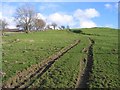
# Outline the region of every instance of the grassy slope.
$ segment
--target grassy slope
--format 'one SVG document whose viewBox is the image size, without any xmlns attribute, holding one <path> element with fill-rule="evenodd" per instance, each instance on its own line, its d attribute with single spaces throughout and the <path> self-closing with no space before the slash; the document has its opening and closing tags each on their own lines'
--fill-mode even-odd
<svg viewBox="0 0 120 90">
<path fill-rule="evenodd" d="M 90 80 L 90 87 L 93 88 L 106 88 L 110 87 L 108 88 L 116 87 L 120 86 L 120 82 L 119 81 L 120 79 L 118 75 L 119 75 L 118 72 L 118 32 L 119 31 L 110 29 L 106 29 L 102 28 L 104 29 L 85 29 L 84 32 L 91 35 L 88 36 L 92 37 L 95 41 L 94 50 L 94 60 L 93 71 L 90 78 L 91 82 Z"/>
<path fill-rule="evenodd" d="M 49 56 L 58 51 L 62 48 L 71 43 L 78 38 L 77 37 L 76 35 L 69 32 L 57 31 L 48 31 L 46 32 L 36 32 L 28 34 L 23 33 L 21 34 L 11 34 L 8 36 L 3 37 L 3 65 L 2 63 L 3 70 L 6 74 L 4 78 L 3 77 L 3 81 L 7 80 L 9 78 L 13 75 L 18 71 L 23 70 L 23 69 L 28 67 L 32 65 L 40 62 Z M 18 39 L 20 40 L 17 40 Z"/>
<path fill-rule="evenodd" d="M 102 28 L 100 29 L 96 28 L 94 29 L 82 29 L 83 35 L 81 33 L 80 36 L 79 36 L 82 41 L 81 42 L 78 46 L 69 51 L 69 53 L 67 53 L 54 64 L 50 69 L 50 70 L 45 73 L 41 78 L 37 79 L 35 83 L 30 87 L 45 87 L 49 88 L 52 87 L 59 88 L 63 88 L 67 87 L 68 88 L 73 87 L 71 88 L 75 87 L 75 84 L 79 70 L 80 66 L 80 61 L 84 55 L 80 52 L 82 49 L 82 48 L 86 47 L 88 43 L 86 38 L 89 37 L 93 38 L 95 40 L 94 51 L 93 50 L 94 56 L 94 60 L 93 71 L 91 74 L 89 85 L 90 88 L 99 88 L 118 87 L 120 83 L 119 84 L 118 69 L 118 53 L 117 55 L 118 49 L 118 32 L 115 30 L 110 29 L 106 28 Z M 75 34 L 78 35 L 80 34 Z M 79 33 L 78 31 L 77 33 Z M 116 51 L 113 51 L 114 50 Z"/>
<path fill-rule="evenodd" d="M 80 71 L 80 61 L 87 55 L 82 53 L 82 49 L 87 47 L 89 42 L 88 43 L 88 39 L 85 37 L 81 35 L 79 38 L 81 39 L 80 45 L 79 43 L 76 47 L 75 47 L 72 49 L 67 53 L 56 61 L 53 65 L 43 76 L 36 80 L 35 84 L 34 82 L 33 85 L 31 87 L 47 88 L 74 88 L 75 86 L 79 71 Z"/>
<path fill-rule="evenodd" d="M 67 45 L 77 38 L 81 39 L 81 43 L 67 53 L 57 61 L 54 64 L 44 75 L 33 84 L 33 86 L 38 87 L 63 87 L 61 88 L 68 87 L 73 87 L 75 86 L 75 82 L 78 74 L 79 68 L 80 67 L 79 62 L 82 57 L 81 51 L 83 47 L 86 47 L 87 39 L 85 38 L 89 37 L 93 38 L 95 40 L 94 51 L 94 64 L 93 71 L 90 78 L 91 82 L 90 83 L 90 87 L 117 87 L 119 86 L 118 73 L 117 69 L 118 67 L 118 54 L 114 54 L 112 53 L 117 53 L 118 49 L 118 36 L 117 31 L 108 29 L 100 29 L 97 28 L 93 29 L 82 29 L 84 35 L 80 34 L 74 34 L 70 32 L 62 31 L 51 31 L 35 33 L 27 34 L 29 35 L 23 34 L 19 34 L 8 36 L 3 38 L 3 53 L 6 53 L 3 57 L 3 61 L 8 61 L 7 62 L 3 62 L 3 71 L 7 73 L 6 77 L 3 78 L 3 80 L 6 80 L 13 75 L 14 75 L 17 70 L 21 70 L 33 64 L 40 62 L 50 55 L 57 51 L 58 51 L 63 47 Z M 20 40 L 20 42 L 16 43 L 9 43 L 17 38 L 21 39 Z M 14 62 L 16 61 L 21 62 L 25 62 L 25 64 L 19 64 Z M 115 52 L 112 50 L 115 49 Z M 52 74 L 51 78 L 50 74 Z M 43 83 L 41 84 L 41 82 L 45 82 Z M 9 65 L 9 66 L 6 65 L 10 64 Z M 59 73 L 62 72 L 61 74 Z"/>
</svg>

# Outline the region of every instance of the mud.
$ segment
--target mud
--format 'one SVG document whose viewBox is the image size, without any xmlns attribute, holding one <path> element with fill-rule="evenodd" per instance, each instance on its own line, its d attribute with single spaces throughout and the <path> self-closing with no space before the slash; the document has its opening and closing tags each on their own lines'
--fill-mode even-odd
<svg viewBox="0 0 120 90">
<path fill-rule="evenodd" d="M 80 71 L 77 81 L 75 89 L 76 88 L 89 88 L 89 81 L 90 73 L 92 72 L 93 62 L 93 46 L 95 43 L 95 41 L 93 39 L 89 38 L 90 43 L 88 47 L 88 51 L 87 56 L 86 66 L 84 68 L 84 64 L 82 60 L 80 61 L 81 69 L 80 67 Z"/>
<path fill-rule="evenodd" d="M 26 89 L 27 88 L 34 83 L 35 80 L 39 77 L 43 75 L 52 65 L 57 60 L 67 52 L 74 47 L 80 42 L 80 40 L 76 40 L 73 44 L 71 44 L 68 46 L 64 48 L 55 54 L 49 57 L 48 59 L 44 60 L 44 62 L 34 65 L 22 71 L 17 73 L 16 76 L 14 76 L 8 80 L 8 81 L 4 83 L 2 88 L 4 89 L 5 88 L 13 88 L 13 90 L 20 88 Z"/>
</svg>

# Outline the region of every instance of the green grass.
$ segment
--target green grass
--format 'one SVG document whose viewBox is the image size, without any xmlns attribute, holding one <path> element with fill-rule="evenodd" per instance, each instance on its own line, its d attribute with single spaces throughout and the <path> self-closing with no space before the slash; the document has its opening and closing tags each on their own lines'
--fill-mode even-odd
<svg viewBox="0 0 120 90">
<path fill-rule="evenodd" d="M 80 37 L 81 41 L 77 46 L 72 49 L 67 53 L 56 61 L 48 71 L 41 77 L 37 79 L 35 83 L 34 82 L 32 86 L 29 87 L 46 88 L 75 88 L 76 82 L 80 69 L 81 65 L 80 67 L 80 61 L 84 60 L 82 59 L 86 57 L 86 54 L 82 53 L 82 49 L 88 46 L 88 42 L 89 43 L 87 38 L 83 36 Z"/>
<path fill-rule="evenodd" d="M 16 33 L 18 34 L 9 34 L 8 36 L 4 36 L 3 39 L 3 65 L 2 63 L 3 71 L 7 74 L 3 77 L 3 81 L 5 81 L 12 76 L 15 75 L 16 72 L 19 71 L 23 70 L 25 68 L 29 67 L 34 64 L 39 63 L 46 58 L 58 51 L 67 45 L 71 43 L 78 38 L 76 35 L 68 32 L 58 31 L 47 31 L 45 32 L 33 32 L 29 34 L 21 33 L 23 34 Z M 20 40 L 17 40 L 18 39 Z"/>
<path fill-rule="evenodd" d="M 94 50 L 93 54 L 94 52 L 94 63 L 90 79 L 90 88 L 113 88 L 113 87 L 115 88 L 120 86 L 120 82 L 119 82 L 120 80 L 118 70 L 118 31 L 116 30 L 108 29 L 105 28 L 101 29 L 87 29 L 83 30 L 84 32 L 88 34 L 93 34 L 88 36 L 92 37 L 95 41 Z M 96 36 L 97 35 L 99 36 Z"/>
<path fill-rule="evenodd" d="M 111 87 L 109 88 L 115 87 L 119 87 L 120 85 L 119 81 L 120 81 L 119 75 L 118 72 L 118 31 L 113 29 L 107 28 L 94 28 L 90 29 L 75 29 L 75 31 L 70 32 L 68 31 L 53 31 L 37 32 L 33 32 L 29 34 L 22 33 L 12 34 L 3 37 L 3 64 L 2 62 L 3 71 L 7 74 L 3 77 L 3 81 L 6 81 L 11 77 L 15 75 L 17 71 L 21 71 L 25 68 L 30 67 L 31 65 L 39 63 L 44 60 L 48 57 L 56 52 L 57 52 L 64 47 L 72 43 L 74 40 L 79 39 L 81 40 L 80 44 L 73 48 L 55 62 L 49 70 L 43 74 L 43 76 L 37 79 L 36 80 L 30 87 L 45 87 L 50 88 L 48 87 L 55 88 L 74 88 L 76 83 L 76 79 L 77 79 L 80 68 L 80 61 L 81 59 L 86 56 L 82 53 L 82 49 L 88 46 L 88 42 L 89 43 L 87 38 L 90 37 L 95 41 L 95 44 L 93 48 L 94 61 L 91 75 L 90 76 L 89 87 L 92 88 L 106 88 Z"/>
</svg>

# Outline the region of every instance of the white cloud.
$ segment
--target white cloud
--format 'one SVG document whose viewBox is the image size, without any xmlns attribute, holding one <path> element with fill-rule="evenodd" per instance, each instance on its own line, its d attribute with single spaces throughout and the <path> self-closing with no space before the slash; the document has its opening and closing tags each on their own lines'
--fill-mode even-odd
<svg viewBox="0 0 120 90">
<path fill-rule="evenodd" d="M 11 28 L 16 28 L 16 24 L 14 20 L 14 17 L 2 17 L 3 21 L 5 19 L 8 24 L 8 28 L 13 29 Z"/>
<path fill-rule="evenodd" d="M 41 19 L 46 20 L 46 16 L 42 15 L 41 13 L 37 13 L 38 20 L 39 19 Z"/>
<path fill-rule="evenodd" d="M 4 20 L 5 19 L 8 24 L 8 28 L 12 28 L 10 29 L 15 28 L 16 28 L 16 23 L 15 23 L 13 15 L 14 15 L 16 7 L 12 6 L 9 4 L 4 4 L 6 5 L 2 5 L 2 12 L 0 12 L 0 19 Z"/>
<path fill-rule="evenodd" d="M 89 19 L 94 18 L 100 16 L 99 12 L 95 9 L 93 8 L 88 8 L 90 9 L 80 10 L 82 9 L 77 9 L 74 14 L 75 17 L 79 19 Z"/>
<path fill-rule="evenodd" d="M 46 21 L 47 24 L 55 23 L 59 25 L 59 26 L 63 25 L 67 26 L 65 25 L 69 25 L 71 27 L 75 26 L 77 23 L 77 21 L 75 21 L 73 16 L 71 15 L 66 14 L 57 12 L 55 13 L 53 13 L 46 16 L 40 13 L 37 14 L 37 17 L 42 19 Z"/>
<path fill-rule="evenodd" d="M 87 21 L 81 21 L 80 23 L 80 27 L 83 28 L 87 28 L 96 27 L 97 26 L 94 22 L 90 20 L 85 20 Z"/>
<path fill-rule="evenodd" d="M 94 8 L 90 8 L 88 9 L 83 10 L 79 9 L 75 10 L 75 13 L 74 11 L 73 15 L 62 14 L 60 13 L 55 13 L 48 16 L 48 20 L 51 22 L 54 22 L 60 25 L 68 25 L 75 28 L 76 27 L 87 28 L 96 27 L 97 26 L 95 22 L 92 21 L 92 18 L 99 17 L 100 16 L 99 12 L 95 9 Z"/>
<path fill-rule="evenodd" d="M 108 3 L 104 5 L 106 6 L 105 7 L 108 9 L 113 9 L 118 8 L 118 3 L 114 3 L 110 4 Z"/>
<path fill-rule="evenodd" d="M 4 16 L 3 17 L 2 12 L 0 12 L 0 19 L 5 20 L 6 20 L 6 21 L 8 24 L 8 28 L 13 29 L 11 28 L 16 28 L 16 24 L 14 20 L 14 17 L 10 16 Z"/>
<path fill-rule="evenodd" d="M 78 21 L 79 19 L 80 27 L 83 28 L 87 28 L 96 27 L 97 26 L 95 22 L 92 21 L 93 18 L 101 16 L 100 15 L 100 14 L 97 10 L 93 8 L 88 8 L 90 9 L 80 10 L 82 9 L 78 9 L 74 12 L 74 16 Z"/>
<path fill-rule="evenodd" d="M 70 15 L 57 13 L 54 13 L 48 16 L 48 21 L 50 22 L 54 22 L 60 25 L 71 25 L 73 22 L 74 21 L 72 16 Z"/>
<path fill-rule="evenodd" d="M 53 13 L 48 15 L 44 15 L 40 13 L 37 13 L 37 17 L 46 21 L 47 24 L 55 23 L 59 25 L 58 26 L 64 25 L 65 26 L 69 25 L 72 29 L 72 27 L 77 27 L 75 26 L 79 25 L 79 22 L 74 19 L 73 15 L 66 14 L 62 12 L 55 12 L 57 13 Z"/>
<path fill-rule="evenodd" d="M 100 15 L 98 11 L 96 9 L 92 8 L 88 9 L 86 9 L 85 12 L 86 17 L 91 18 L 98 17 Z"/>
<path fill-rule="evenodd" d="M 75 18 L 80 20 L 85 18 L 86 16 L 84 13 L 84 11 L 80 9 L 78 9 L 74 12 L 74 16 Z"/>
<path fill-rule="evenodd" d="M 68 25 L 73 28 L 77 27 L 88 28 L 95 27 L 97 26 L 95 22 L 94 23 L 92 19 L 96 17 L 99 17 L 100 15 L 100 13 L 94 8 L 87 8 L 89 9 L 81 10 L 83 9 L 79 9 L 75 10 L 72 14 L 67 14 L 66 12 L 62 13 L 64 12 L 60 12 L 52 13 L 48 15 L 44 15 L 41 13 L 37 13 L 37 17 L 42 19 L 46 21 L 47 24 L 50 24 L 54 22 L 58 24 L 58 25 L 62 25 L 66 26 Z M 13 15 L 14 15 L 16 7 L 8 5 L 4 5 L 3 9 L 5 10 L 2 12 L 3 14 L 3 18 L 5 18 L 7 20 L 9 24 L 9 28 L 15 28 L 16 25 L 14 19 Z M 42 8 L 39 9 L 44 10 L 49 8 L 55 8 L 55 9 L 59 8 L 59 6 L 54 4 L 49 5 L 47 4 L 46 3 L 44 7 L 44 5 L 40 7 Z M 0 18 L 2 18 L 2 14 L 1 16 L 0 14 Z M 52 9 L 48 9 L 50 10 Z M 1 11 L 0 13 L 1 14 Z"/>
<path fill-rule="evenodd" d="M 110 8 L 112 8 L 112 5 L 107 3 L 106 5 L 105 3 L 105 7 L 109 9 Z"/>
<path fill-rule="evenodd" d="M 58 12 L 47 15 L 44 15 L 40 13 L 37 13 L 37 17 L 42 19 L 46 21 L 47 25 L 48 24 L 54 23 L 52 22 L 59 24 L 57 25 L 62 25 L 66 26 L 68 25 L 72 28 L 80 27 L 83 28 L 89 28 L 98 26 L 95 24 L 96 23 L 92 21 L 92 18 L 98 17 L 100 15 L 98 11 L 94 9 L 90 9 L 92 8 L 83 10 L 79 9 L 77 10 L 72 14 L 71 15 L 67 14 Z M 10 22 L 9 28 L 15 28 L 15 22 L 12 20 L 14 20 L 13 16 L 12 18 L 6 18 L 8 22 L 9 24 Z"/>
<path fill-rule="evenodd" d="M 5 19 L 6 20 L 8 24 L 8 28 L 15 28 L 16 24 L 15 23 L 13 15 L 14 15 L 16 7 L 12 6 L 9 4 L 3 4 L 2 7 L 2 12 L 0 12 L 0 19 L 4 19 L 3 20 Z"/>
</svg>

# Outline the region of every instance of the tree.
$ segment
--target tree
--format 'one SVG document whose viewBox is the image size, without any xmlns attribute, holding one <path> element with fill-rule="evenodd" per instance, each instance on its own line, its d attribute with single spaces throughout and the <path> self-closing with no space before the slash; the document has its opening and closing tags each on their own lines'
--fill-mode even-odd
<svg viewBox="0 0 120 90">
<path fill-rule="evenodd" d="M 7 21 L 5 19 L 3 20 L 0 19 L 0 30 L 2 31 L 2 35 L 3 35 L 5 30 L 8 25 Z"/>
<path fill-rule="evenodd" d="M 45 29 L 51 30 L 53 29 L 49 26 L 52 26 L 48 24 L 48 26 L 47 24 Z"/>
<path fill-rule="evenodd" d="M 57 25 L 56 23 L 52 23 L 51 25 L 52 27 L 53 25 L 54 31 Z"/>
<path fill-rule="evenodd" d="M 21 29 L 25 30 L 26 33 L 28 33 L 31 29 L 32 28 L 35 15 L 36 14 L 34 9 L 32 9 L 34 8 L 29 5 L 26 5 L 26 4 L 16 9 L 15 18 L 15 19 L 18 24 L 16 24 L 20 27 L 18 28 L 23 28 Z"/>
<path fill-rule="evenodd" d="M 61 26 L 61 29 L 65 29 L 65 26 Z"/>
<path fill-rule="evenodd" d="M 5 30 L 8 25 L 7 21 L 4 19 L 5 20 L 0 20 L 0 30 Z"/>
<path fill-rule="evenodd" d="M 44 20 L 40 19 L 35 19 L 34 24 L 35 30 L 39 30 L 44 28 L 46 24 L 46 22 Z"/>
<path fill-rule="evenodd" d="M 69 25 L 67 25 L 67 28 L 70 32 L 70 28 Z"/>
<path fill-rule="evenodd" d="M 46 25 L 46 29 L 50 29 L 50 25 Z"/>
</svg>

